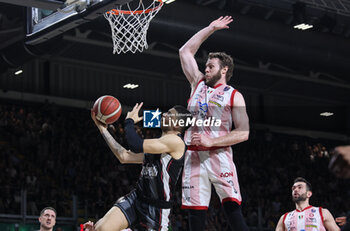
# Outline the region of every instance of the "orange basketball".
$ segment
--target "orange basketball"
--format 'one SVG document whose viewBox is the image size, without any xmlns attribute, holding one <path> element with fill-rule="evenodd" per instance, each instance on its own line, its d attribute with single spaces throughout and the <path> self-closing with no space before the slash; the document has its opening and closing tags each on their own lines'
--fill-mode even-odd
<svg viewBox="0 0 350 231">
<path fill-rule="evenodd" d="M 95 101 L 94 105 L 92 110 L 94 111 L 96 115 L 96 119 L 105 124 L 111 124 L 118 120 L 122 112 L 121 104 L 120 104 L 119 100 L 112 96 L 106 95 L 102 96 Z"/>
</svg>

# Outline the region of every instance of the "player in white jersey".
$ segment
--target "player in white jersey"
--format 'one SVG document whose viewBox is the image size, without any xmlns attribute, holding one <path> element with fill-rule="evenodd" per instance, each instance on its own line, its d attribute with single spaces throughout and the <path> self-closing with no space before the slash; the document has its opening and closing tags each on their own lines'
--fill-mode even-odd
<svg viewBox="0 0 350 231">
<path fill-rule="evenodd" d="M 189 209 L 189 220 L 190 230 L 204 230 L 206 214 L 209 205 L 211 194 L 211 185 L 213 185 L 221 201 L 229 223 L 232 229 L 242 231 L 248 230 L 241 211 L 241 198 L 236 169 L 233 160 L 232 145 L 248 140 L 249 132 L 249 120 L 246 111 L 245 102 L 242 94 L 227 84 L 233 73 L 233 61 L 230 56 L 222 52 L 210 53 L 206 64 L 205 73 L 200 72 L 196 61 L 194 57 L 200 46 L 207 38 L 217 30 L 226 29 L 232 21 L 232 17 L 226 16 L 213 21 L 187 41 L 179 51 L 180 58 L 183 71 L 191 85 L 191 96 L 188 102 L 188 109 L 197 120 L 210 121 L 206 124 L 193 126 L 188 129 L 185 135 L 185 141 L 188 148 L 185 157 L 183 176 L 182 209 Z M 216 124 L 215 121 L 221 121 L 221 124 Z"/>
<path fill-rule="evenodd" d="M 281 216 L 278 223 L 276 227 L 276 231 L 339 231 L 340 229 L 337 225 L 332 215 L 329 210 L 321 207 L 315 207 L 309 204 L 309 200 L 312 195 L 312 188 L 311 184 L 302 177 L 297 177 L 294 181 L 292 188 L 292 198 L 295 203 L 296 209 Z"/>
</svg>

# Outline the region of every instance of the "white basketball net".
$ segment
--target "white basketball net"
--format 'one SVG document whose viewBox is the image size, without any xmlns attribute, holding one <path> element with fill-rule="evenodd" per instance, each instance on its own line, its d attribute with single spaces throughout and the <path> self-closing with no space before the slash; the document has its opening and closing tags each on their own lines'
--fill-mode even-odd
<svg viewBox="0 0 350 231">
<path fill-rule="evenodd" d="M 147 38 L 147 31 L 149 27 L 149 24 L 153 17 L 158 13 L 164 3 L 160 0 L 152 0 L 152 3 L 146 7 L 143 2 L 143 0 L 138 0 L 140 1 L 136 9 L 131 9 L 129 3 L 107 12 L 104 14 L 105 18 L 109 21 L 111 28 L 112 32 L 113 46 L 113 54 L 118 53 L 116 54 L 125 53 L 129 51 L 133 53 L 138 52 L 136 51 L 142 52 L 144 48 L 148 49 Z"/>
</svg>

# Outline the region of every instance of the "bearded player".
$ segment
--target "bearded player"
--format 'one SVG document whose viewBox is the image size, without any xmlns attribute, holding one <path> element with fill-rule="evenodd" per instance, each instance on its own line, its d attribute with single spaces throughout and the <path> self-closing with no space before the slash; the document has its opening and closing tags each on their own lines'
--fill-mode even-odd
<svg viewBox="0 0 350 231">
<path fill-rule="evenodd" d="M 297 231 L 301 230 L 308 231 L 339 231 L 340 229 L 337 225 L 331 213 L 327 209 L 320 207 L 315 207 L 309 204 L 309 200 L 312 195 L 312 187 L 310 183 L 302 177 L 297 177 L 294 181 L 292 188 L 292 194 L 293 202 L 295 202 L 296 209 L 281 216 L 277 225 L 276 231 Z"/>
</svg>

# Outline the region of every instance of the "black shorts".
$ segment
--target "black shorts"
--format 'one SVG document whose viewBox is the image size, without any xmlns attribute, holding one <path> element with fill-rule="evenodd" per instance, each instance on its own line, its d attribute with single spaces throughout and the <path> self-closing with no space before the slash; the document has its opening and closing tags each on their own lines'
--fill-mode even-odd
<svg viewBox="0 0 350 231">
<path fill-rule="evenodd" d="M 156 207 L 144 202 L 139 199 L 135 190 L 133 190 L 128 194 L 118 199 L 114 205 L 115 206 L 121 209 L 125 216 L 130 226 L 141 223 L 145 228 L 150 231 L 155 230 L 168 230 L 169 218 L 170 212 L 170 208 L 165 209 Z"/>
</svg>

